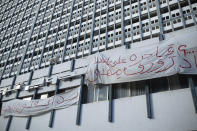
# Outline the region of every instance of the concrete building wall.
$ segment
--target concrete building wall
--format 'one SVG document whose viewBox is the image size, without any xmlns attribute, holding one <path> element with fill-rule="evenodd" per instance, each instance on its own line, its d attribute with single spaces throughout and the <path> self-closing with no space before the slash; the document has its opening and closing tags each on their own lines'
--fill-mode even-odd
<svg viewBox="0 0 197 131">
<path fill-rule="evenodd" d="M 59 62 L 53 66 L 52 77 L 58 76 L 58 78 L 69 77 L 65 80 L 61 79 L 59 90 L 71 87 L 75 87 L 80 85 L 80 75 L 86 73 L 87 62 L 86 57 L 99 51 L 117 50 L 121 48 L 125 48 L 123 44 L 130 44 L 132 46 L 139 44 L 163 43 L 159 40 L 159 36 L 164 36 L 164 41 L 171 39 L 174 43 L 178 40 L 183 43 L 192 42 L 196 42 L 197 25 L 197 1 L 193 0 L 102 0 L 2 0 L 0 3 L 0 89 L 1 94 L 7 88 L 10 94 L 3 97 L 2 102 L 15 99 L 16 95 L 15 86 L 22 83 L 27 86 L 31 70 L 34 70 L 31 86 L 38 84 L 44 78 L 49 78 L 48 74 L 51 66 L 51 59 L 58 58 Z M 114 123 L 108 123 L 108 101 L 96 102 L 83 105 L 82 112 L 82 122 L 80 127 L 75 125 L 77 110 L 77 105 L 66 109 L 58 110 L 56 114 L 53 128 L 48 128 L 50 113 L 34 117 L 33 116 L 30 131 L 48 131 L 52 130 L 57 131 L 62 131 L 66 130 L 73 131 L 91 131 L 93 130 L 128 131 L 132 130 L 137 131 L 178 131 L 197 130 L 197 115 L 195 111 L 190 89 L 185 89 L 156 93 L 152 94 L 153 110 L 154 119 L 148 119 L 146 111 L 146 100 L 144 95 L 123 98 L 114 100 Z M 26 130 L 25 126 L 27 119 L 26 117 L 14 117 L 11 123 L 10 131 L 21 131 Z M 38 95 L 51 92 L 55 90 L 55 85 L 39 87 Z M 19 98 L 32 97 L 33 91 L 24 90 L 24 88 L 20 91 Z M 0 116 L 0 131 L 5 131 L 8 119 Z M 70 71 L 72 65 L 70 59 L 75 59 L 74 71 Z"/>
</svg>

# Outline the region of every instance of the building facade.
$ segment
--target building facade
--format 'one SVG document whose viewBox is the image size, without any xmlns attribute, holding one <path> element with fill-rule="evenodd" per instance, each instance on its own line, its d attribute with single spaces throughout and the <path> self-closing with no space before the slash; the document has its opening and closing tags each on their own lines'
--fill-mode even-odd
<svg viewBox="0 0 197 131">
<path fill-rule="evenodd" d="M 35 99 L 43 99 L 66 91 L 79 86 L 81 87 L 81 94 L 78 104 L 65 109 L 54 111 L 39 116 L 25 117 L 0 117 L 0 131 L 30 130 L 34 131 L 39 130 L 71 130 L 75 131 L 80 130 L 110 130 L 119 131 L 137 130 L 148 131 L 159 130 L 164 131 L 197 130 L 197 94 L 196 83 L 197 79 L 196 75 L 176 75 L 146 80 L 106 85 L 88 85 L 84 84 L 84 76 L 88 64 L 86 61 L 87 57 L 100 52 L 105 52 L 124 47 L 127 49 L 132 48 L 132 45 L 155 43 L 161 43 L 173 37 L 182 40 L 187 40 L 186 34 L 195 34 L 197 31 L 197 0 L 1 0 L 0 5 L 0 90 L 1 103 L 17 98 L 26 100 Z"/>
</svg>

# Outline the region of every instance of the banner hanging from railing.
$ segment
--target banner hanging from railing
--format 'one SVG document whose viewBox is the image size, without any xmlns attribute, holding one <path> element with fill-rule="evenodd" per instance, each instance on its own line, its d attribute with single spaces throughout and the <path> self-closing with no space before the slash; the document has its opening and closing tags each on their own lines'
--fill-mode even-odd
<svg viewBox="0 0 197 131">
<path fill-rule="evenodd" d="M 46 99 L 29 100 L 25 100 L 15 99 L 7 102 L 3 102 L 2 109 L 2 115 L 5 116 L 11 115 L 14 116 L 30 116 L 42 114 L 49 111 L 53 109 L 60 109 L 69 107 L 77 103 L 79 98 L 79 87 L 77 88 L 71 89 L 64 93 L 53 96 Z"/>
<path fill-rule="evenodd" d="M 197 74 L 197 36 L 196 38 L 197 30 L 189 35 L 184 35 L 179 39 L 183 39 L 182 41 L 175 38 L 176 37 L 163 41 L 159 43 L 149 44 L 144 44 L 138 43 L 138 45 L 130 47 L 132 49 L 126 49 L 123 47 L 117 48 L 113 50 L 105 51 L 107 52 L 98 53 L 88 58 L 90 62 L 86 74 L 86 82 L 93 84 L 109 84 L 127 82 L 143 80 L 161 77 L 168 76 L 176 74 Z"/>
</svg>

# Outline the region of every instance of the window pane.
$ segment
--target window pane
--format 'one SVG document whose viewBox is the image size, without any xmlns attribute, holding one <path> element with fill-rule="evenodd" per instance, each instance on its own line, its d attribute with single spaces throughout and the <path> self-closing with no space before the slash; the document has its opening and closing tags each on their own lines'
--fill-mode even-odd
<svg viewBox="0 0 197 131">
<path fill-rule="evenodd" d="M 179 75 L 179 79 L 181 88 L 189 88 L 188 78 L 187 75 Z"/>
<path fill-rule="evenodd" d="M 113 92 L 114 94 L 113 95 L 114 99 L 126 97 L 130 96 L 130 83 L 123 83 L 119 84 L 114 84 L 113 87 Z"/>
<path fill-rule="evenodd" d="M 113 86 L 112 84 L 113 92 L 113 97 L 114 99 L 121 98 L 120 91 L 121 93 L 121 84 L 114 84 Z"/>
<path fill-rule="evenodd" d="M 82 91 L 82 102 L 83 104 L 88 103 L 88 86 L 84 85 L 84 87 Z"/>
<path fill-rule="evenodd" d="M 93 102 L 94 100 L 94 88 L 96 88 L 92 85 L 93 86 L 88 86 L 87 99 L 87 103 Z"/>
<path fill-rule="evenodd" d="M 95 85 L 94 88 L 94 101 L 98 101 L 99 91 L 98 85 Z"/>
<path fill-rule="evenodd" d="M 150 80 L 150 85 L 152 93 L 161 92 L 161 91 L 165 91 L 169 90 L 168 83 L 168 81 L 166 77 L 161 77 L 163 78 L 158 78 Z"/>
<path fill-rule="evenodd" d="M 192 77 L 194 84 L 195 87 L 197 87 L 197 75 L 193 75 Z"/>
<path fill-rule="evenodd" d="M 54 96 L 54 91 L 48 93 L 48 97 L 50 97 Z"/>
<path fill-rule="evenodd" d="M 120 97 L 129 97 L 130 95 L 130 83 L 122 83 L 121 88 Z"/>
<path fill-rule="evenodd" d="M 0 100 L 0 113 L 1 115 L 2 106 L 2 102 Z"/>
<path fill-rule="evenodd" d="M 169 85 L 170 90 L 174 90 L 179 89 L 181 88 L 178 75 L 175 75 L 167 77 Z"/>
<path fill-rule="evenodd" d="M 189 87 L 188 84 L 188 79 L 186 75 L 175 75 L 167 77 L 168 79 L 169 86 L 170 90 L 180 89 L 184 88 L 188 88 Z"/>
<path fill-rule="evenodd" d="M 136 82 L 131 82 L 130 84 L 131 92 L 131 96 L 134 96 L 141 95 L 145 94 L 145 81 L 138 81 Z"/>
<path fill-rule="evenodd" d="M 46 99 L 48 96 L 48 94 L 45 94 L 41 95 L 40 99 Z"/>
<path fill-rule="evenodd" d="M 25 97 L 27 98 L 23 98 L 23 100 L 31 100 L 32 97 Z"/>
<path fill-rule="evenodd" d="M 192 78 L 193 80 L 196 93 L 197 95 L 197 75 L 196 75 L 192 76 Z"/>
<path fill-rule="evenodd" d="M 108 86 L 99 86 L 101 87 L 97 87 L 99 88 L 99 92 L 98 101 L 108 100 L 107 99 L 107 95 L 108 91 L 106 90 L 108 90 Z"/>
</svg>

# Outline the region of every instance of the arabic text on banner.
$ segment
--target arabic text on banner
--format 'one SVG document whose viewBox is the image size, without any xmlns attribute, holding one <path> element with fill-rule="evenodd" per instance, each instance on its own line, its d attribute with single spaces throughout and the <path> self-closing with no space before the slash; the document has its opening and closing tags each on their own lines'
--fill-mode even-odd
<svg viewBox="0 0 197 131">
<path fill-rule="evenodd" d="M 11 115 L 16 116 L 27 116 L 38 115 L 44 113 L 53 109 L 58 109 L 70 107 L 70 106 L 75 104 L 78 102 L 79 94 L 79 86 L 78 88 L 70 89 L 68 92 L 60 94 L 50 97 L 46 99 L 30 100 L 24 100 L 16 99 L 6 102 L 3 103 L 2 108 L 2 115 L 5 116 Z"/>
<path fill-rule="evenodd" d="M 170 39 L 164 40 L 163 42 L 150 44 L 144 44 L 140 43 L 136 46 L 131 46 L 131 49 L 125 49 L 125 47 L 116 48 L 116 49 L 105 52 L 98 53 L 88 58 L 90 62 L 86 74 L 86 82 L 93 84 L 109 84 L 127 82 L 143 80 L 161 77 L 168 76 L 176 74 L 197 74 L 197 40 L 196 33 L 197 35 L 197 30 L 189 34 L 185 34 L 182 36 L 174 36 Z"/>
</svg>

